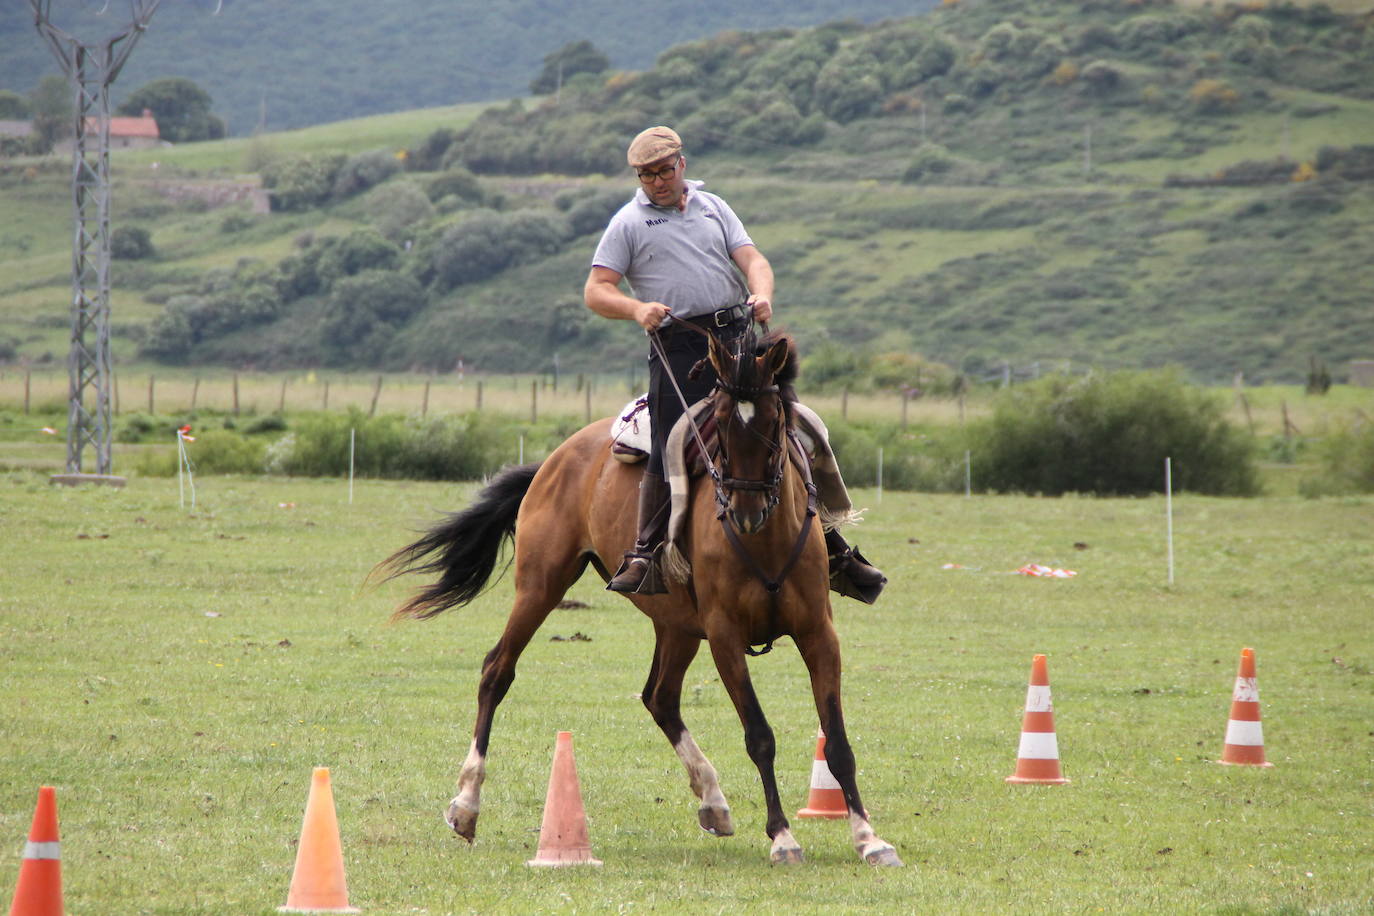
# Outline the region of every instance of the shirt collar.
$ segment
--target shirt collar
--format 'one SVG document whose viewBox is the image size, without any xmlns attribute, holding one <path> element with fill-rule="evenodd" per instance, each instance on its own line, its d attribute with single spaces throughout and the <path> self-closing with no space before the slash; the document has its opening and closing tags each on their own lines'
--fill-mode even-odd
<svg viewBox="0 0 1374 916">
<path fill-rule="evenodd" d="M 642 206 L 652 207 L 656 209 L 677 209 L 675 208 L 661 208 L 654 205 L 642 187 L 636 190 L 635 197 L 635 201 Z M 686 179 L 685 184 L 689 207 L 694 196 L 692 192 L 704 186 L 704 180 Z"/>
</svg>

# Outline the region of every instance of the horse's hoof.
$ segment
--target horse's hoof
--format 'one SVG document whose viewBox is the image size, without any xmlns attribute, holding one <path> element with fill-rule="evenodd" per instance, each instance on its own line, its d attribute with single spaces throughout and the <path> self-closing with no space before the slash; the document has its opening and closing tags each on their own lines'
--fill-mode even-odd
<svg viewBox="0 0 1374 916">
<path fill-rule="evenodd" d="M 704 806 L 699 808 L 698 813 L 699 824 L 703 830 L 715 836 L 720 837 L 730 836 L 734 834 L 734 828 L 729 809 L 725 807 L 708 807 Z"/>
<path fill-rule="evenodd" d="M 471 844 L 475 838 L 478 812 L 461 806 L 456 798 L 451 803 L 445 816 L 445 821 L 454 831 L 457 835 Z"/>
<path fill-rule="evenodd" d="M 774 848 L 770 854 L 770 862 L 774 865 L 787 865 L 804 863 L 803 850 L 799 847 Z"/>
<path fill-rule="evenodd" d="M 893 847 L 884 845 L 867 851 L 864 855 L 864 860 L 869 864 L 875 866 L 898 867 L 905 867 Z"/>
</svg>

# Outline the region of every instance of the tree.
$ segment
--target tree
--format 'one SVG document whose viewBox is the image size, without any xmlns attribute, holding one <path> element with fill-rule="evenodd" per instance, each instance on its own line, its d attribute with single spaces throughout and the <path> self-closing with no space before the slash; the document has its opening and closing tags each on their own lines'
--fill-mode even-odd
<svg viewBox="0 0 1374 916">
<path fill-rule="evenodd" d="M 0 89 L 0 119 L 9 120 L 24 120 L 30 117 L 30 109 L 28 101 L 21 95 L 10 90 Z"/>
<path fill-rule="evenodd" d="M 72 136 L 74 129 L 74 101 L 73 90 L 64 76 L 50 75 L 43 78 L 30 94 L 29 103 L 34 123 L 35 153 L 47 153 L 57 141 Z"/>
<path fill-rule="evenodd" d="M 155 80 L 135 90 L 117 110 L 118 115 L 137 117 L 145 110 L 150 110 L 157 121 L 161 138 L 173 142 L 186 142 L 223 138 L 226 133 L 224 121 L 210 113 L 211 99 L 208 93 L 191 80 L 177 76 Z"/>
<path fill-rule="evenodd" d="M 586 39 L 572 42 L 545 56 L 542 72 L 529 84 L 533 94 L 547 94 L 555 92 L 573 75 L 584 73 L 596 75 L 605 72 L 610 66 L 609 58 Z"/>
</svg>

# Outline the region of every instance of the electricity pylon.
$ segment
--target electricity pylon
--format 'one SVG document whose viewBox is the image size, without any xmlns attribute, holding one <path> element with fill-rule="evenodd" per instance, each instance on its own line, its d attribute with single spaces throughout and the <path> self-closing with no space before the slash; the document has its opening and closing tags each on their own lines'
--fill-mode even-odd
<svg viewBox="0 0 1374 916">
<path fill-rule="evenodd" d="M 76 482 L 72 475 L 82 475 L 83 452 L 89 444 L 95 451 L 98 477 L 113 483 L 111 457 L 112 425 L 111 413 L 112 367 L 110 351 L 110 282 L 109 85 L 114 81 L 162 0 L 130 0 L 131 22 L 127 28 L 100 41 L 83 42 L 54 25 L 51 16 L 52 0 L 30 0 L 38 31 L 47 42 L 72 83 L 75 94 L 75 128 L 72 181 L 74 222 L 72 268 L 72 309 L 65 482 Z"/>
</svg>

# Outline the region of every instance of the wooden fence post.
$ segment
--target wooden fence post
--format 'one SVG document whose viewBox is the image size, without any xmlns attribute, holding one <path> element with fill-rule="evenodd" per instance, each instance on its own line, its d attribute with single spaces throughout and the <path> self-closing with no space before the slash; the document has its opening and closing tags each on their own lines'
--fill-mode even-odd
<svg viewBox="0 0 1374 916">
<path fill-rule="evenodd" d="M 429 402 L 430 391 L 432 382 L 432 378 L 426 380 L 423 393 L 422 410 L 422 417 L 427 417 Z"/>
<path fill-rule="evenodd" d="M 233 413 L 236 417 L 240 412 L 240 400 L 239 375 L 236 371 L 233 375 L 232 384 L 233 409 Z"/>
<path fill-rule="evenodd" d="M 539 383 L 537 378 L 531 381 L 531 423 L 538 423 L 538 398 L 537 398 Z"/>
<path fill-rule="evenodd" d="M 26 369 L 24 388 L 24 412 L 26 415 L 30 413 L 31 395 L 31 371 Z"/>
<path fill-rule="evenodd" d="M 194 379 L 190 407 L 191 412 L 196 411 L 198 396 L 198 390 L 200 386 L 200 377 L 196 376 Z"/>
<path fill-rule="evenodd" d="M 483 406 L 483 382 L 479 380 L 477 383 L 476 390 L 475 411 L 481 413 Z"/>
<path fill-rule="evenodd" d="M 286 389 L 287 387 L 287 378 L 284 377 L 281 385 L 278 413 L 284 413 Z"/>
<path fill-rule="evenodd" d="M 155 380 L 155 376 L 150 373 L 148 380 L 148 411 L 150 415 L 155 415 L 155 400 L 154 396 Z"/>
<path fill-rule="evenodd" d="M 383 382 L 383 376 L 379 373 L 376 380 L 369 413 L 369 417 L 375 416 L 379 397 Z"/>
</svg>

